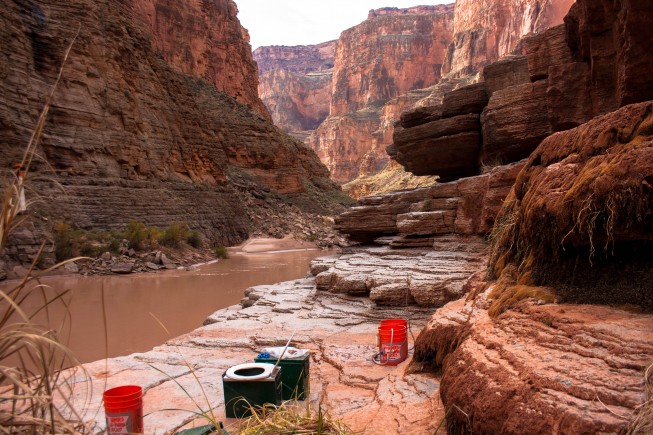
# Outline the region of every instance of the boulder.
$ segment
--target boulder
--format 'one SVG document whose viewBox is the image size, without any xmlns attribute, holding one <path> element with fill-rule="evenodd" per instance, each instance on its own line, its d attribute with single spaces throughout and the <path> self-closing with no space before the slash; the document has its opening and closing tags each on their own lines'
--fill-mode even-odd
<svg viewBox="0 0 653 435">
<path fill-rule="evenodd" d="M 549 67 L 572 63 L 572 55 L 566 41 L 566 26 L 562 24 L 548 29 L 541 33 L 528 36 L 524 38 L 525 49 L 527 54 L 528 74 L 532 82 L 549 78 Z"/>
<path fill-rule="evenodd" d="M 132 273 L 134 269 L 134 265 L 133 263 L 125 262 L 118 262 L 114 264 L 113 264 L 110 269 L 112 273 L 121 274 L 127 274 Z"/>
<path fill-rule="evenodd" d="M 473 113 L 480 114 L 488 103 L 488 94 L 484 83 L 480 82 L 462 87 L 447 93 L 444 96 L 442 106 L 442 117 L 445 118 Z"/>
<path fill-rule="evenodd" d="M 111 252 L 107 252 L 109 251 L 105 252 L 100 256 L 100 258 L 101 260 L 106 262 L 111 261 L 112 257 L 112 256 Z"/>
<path fill-rule="evenodd" d="M 523 84 L 530 82 L 528 70 L 528 60 L 526 56 L 516 56 L 512 55 L 501 59 L 488 65 L 483 68 L 483 77 L 488 97 L 491 97 L 494 92 L 504 89 L 508 87 Z"/>
<path fill-rule="evenodd" d="M 547 116 L 548 112 L 546 99 L 547 81 L 543 80 L 536 82 L 510 87 L 493 93 L 487 107 L 481 116 L 481 120 L 483 136 L 483 147 L 480 161 L 491 164 L 495 162 L 510 162 L 517 161 L 528 156 L 539 144 L 542 140 L 552 133 Z"/>
<path fill-rule="evenodd" d="M 473 298 L 452 302 L 437 311 L 416 340 L 412 368 L 419 370 L 441 369 L 443 374 L 440 393 L 446 409 L 452 409 L 446 420 L 448 433 L 472 433 L 533 434 L 568 433 L 626 433 L 635 410 L 645 400 L 644 372 L 653 353 L 653 316 L 649 314 L 635 314 L 610 307 L 587 305 L 539 305 L 532 301 L 523 301 L 515 308 L 493 319 L 489 317 L 487 309 L 490 289 Z"/>
<path fill-rule="evenodd" d="M 72 273 L 74 274 L 79 273 L 79 269 L 78 265 L 74 262 L 69 262 L 64 265 L 64 268 L 67 272 Z"/>
</svg>

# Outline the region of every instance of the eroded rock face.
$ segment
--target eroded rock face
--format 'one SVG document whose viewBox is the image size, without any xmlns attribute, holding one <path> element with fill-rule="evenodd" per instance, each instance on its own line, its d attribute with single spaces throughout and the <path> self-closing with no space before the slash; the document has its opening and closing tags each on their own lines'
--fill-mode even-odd
<svg viewBox="0 0 653 435">
<path fill-rule="evenodd" d="M 504 228 L 497 239 L 499 250 L 492 263 L 498 275 L 506 263 L 520 264 L 519 257 L 530 257 L 529 272 L 538 285 L 561 284 L 560 297 L 574 302 L 593 303 L 635 304 L 653 310 L 653 296 L 651 292 L 651 263 L 650 247 L 653 237 L 653 101 L 624 107 L 612 113 L 599 117 L 574 129 L 552 135 L 546 139 L 530 157 L 500 215 L 501 219 L 514 219 L 512 226 Z M 592 272 L 573 278 L 570 272 L 579 266 Z M 518 255 L 512 242 L 520 245 Z"/>
<path fill-rule="evenodd" d="M 371 106 L 381 105 L 391 98 L 404 94 L 410 90 L 423 88 L 438 81 L 440 77 L 440 68 L 446 52 L 446 47 L 452 31 L 451 24 L 453 5 L 440 5 L 413 9 L 392 11 L 380 14 L 371 13 L 367 20 L 361 24 L 343 32 L 338 42 L 334 64 L 334 74 L 333 95 L 330 112 L 332 116 L 339 116 Z"/>
<path fill-rule="evenodd" d="M 297 132 L 313 130 L 328 116 L 331 96 L 334 56 L 336 41 L 331 41 L 319 45 L 287 47 L 283 46 L 261 47 L 254 51 L 254 58 L 259 66 L 259 95 L 269 111 L 275 124 L 287 132 Z"/>
<path fill-rule="evenodd" d="M 565 20 L 568 41 L 575 61 L 580 61 L 591 65 L 591 80 L 586 85 L 592 97 L 594 116 L 609 112 L 625 105 L 653 99 L 653 84 L 648 73 L 653 70 L 653 57 L 650 50 L 650 34 L 649 23 L 653 14 L 649 4 L 632 0 L 616 3 L 605 0 L 596 1 L 580 0 L 573 6 Z"/>
<path fill-rule="evenodd" d="M 456 4 L 454 23 L 454 35 L 443 70 L 443 75 L 447 74 L 455 76 L 474 74 L 490 63 L 510 54 L 520 54 L 520 39 L 528 34 L 541 32 L 548 28 L 562 23 L 564 17 L 573 3 L 573 0 L 458 0 Z"/>
<path fill-rule="evenodd" d="M 48 182 L 37 184 L 36 190 L 51 200 L 42 203 L 41 208 L 54 219 L 68 220 L 83 228 L 121 226 L 135 218 L 149 225 L 165 226 L 184 220 L 221 244 L 237 243 L 247 236 L 250 220 L 243 194 L 253 190 L 264 196 L 274 191 L 285 194 L 300 205 L 320 205 L 306 192 L 334 191 L 326 170 L 311 150 L 284 134 L 265 119 L 207 81 L 180 73 L 181 66 L 168 64 L 152 44 L 149 29 L 131 10 L 112 0 L 97 2 L 77 0 L 72 2 L 4 2 L 0 38 L 2 42 L 0 123 L 2 130 L 0 161 L 7 169 L 19 160 L 60 64 L 63 52 L 80 22 L 81 30 L 63 72 L 63 79 L 56 92 L 38 152 L 47 158 L 56 173 L 53 178 L 64 186 L 65 194 Z M 231 24 L 232 2 L 210 3 L 217 8 L 224 3 L 226 16 L 211 18 L 231 23 L 226 37 L 235 37 L 237 20 Z M 32 174 L 50 174 L 46 165 L 36 162 Z"/>
<path fill-rule="evenodd" d="M 447 418 L 448 433 L 499 433 L 518 434 L 526 432 L 535 434 L 562 433 L 626 433 L 635 408 L 645 401 L 644 373 L 653 351 L 653 316 L 630 313 L 609 307 L 589 305 L 537 305 L 532 302 L 524 302 L 493 320 L 487 313 L 489 288 L 473 300 L 458 300 L 439 309 L 417 339 L 413 367 L 417 369 L 439 367 L 443 370 L 441 396 L 445 407 L 458 406 Z"/>
<path fill-rule="evenodd" d="M 375 346 L 375 335 L 381 319 L 398 318 L 406 315 L 405 310 L 376 307 L 368 300 L 316 291 L 313 279 L 303 279 L 274 285 L 253 287 L 247 290 L 243 308 L 236 306 L 221 310 L 211 315 L 203 327 L 146 352 L 84 365 L 93 384 L 83 383 L 81 370 L 75 390 L 80 408 L 88 410 L 85 416 L 99 430 L 104 428 L 104 413 L 101 401 L 105 388 L 131 384 L 141 385 L 144 390 L 144 433 L 176 433 L 196 417 L 191 412 L 174 410 L 196 410 L 193 399 L 206 409 L 208 405 L 203 398 L 207 397 L 217 419 L 223 421 L 230 432 L 235 432 L 237 420 L 226 419 L 222 376 L 228 368 L 241 363 L 252 362 L 264 347 L 283 346 L 294 332 L 293 346 L 310 351 L 310 403 L 312 412 L 317 412 L 318 404 L 328 404 L 328 412 L 359 433 L 398 433 L 415 434 L 432 433 L 445 415 L 438 396 L 439 379 L 429 374 L 404 375 L 402 370 L 407 363 L 393 368 L 372 364 L 371 357 L 379 350 Z M 423 327 L 430 311 L 413 307 L 409 316 L 414 329 Z M 196 419 L 194 425 L 199 426 L 207 424 L 205 419 Z M 176 383 L 186 388 L 187 394 Z"/>
<path fill-rule="evenodd" d="M 474 146 L 473 130 L 468 130 L 466 135 L 461 134 L 465 123 L 460 124 L 457 135 L 450 136 L 434 127 L 431 135 L 417 134 L 424 127 L 413 121 L 402 130 L 396 130 L 389 155 L 408 170 L 419 175 L 441 175 L 445 181 L 475 173 L 482 166 L 519 160 L 527 157 L 551 133 L 576 127 L 600 115 L 618 108 L 628 101 L 644 101 L 653 98 L 649 83 L 641 83 L 641 75 L 653 67 L 653 56 L 645 49 L 640 30 L 639 18 L 633 19 L 634 15 L 651 17 L 651 10 L 627 5 L 588 6 L 583 3 L 574 6 L 565 20 L 565 24 L 553 27 L 541 33 L 524 37 L 522 45 L 525 56 L 512 56 L 486 66 L 483 71 L 484 83 L 460 88 L 444 94 L 442 107 L 430 110 L 428 115 L 420 115 L 421 109 L 406 119 L 427 119 L 436 126 L 450 116 L 482 112 L 480 119 L 482 138 L 478 146 Z M 472 99 L 474 86 L 483 86 L 490 100 Z M 628 69 L 619 67 L 621 58 L 630 65 Z M 410 130 L 415 128 L 415 136 L 412 140 Z M 631 90 L 638 85 L 639 94 Z M 636 64 L 640 75 L 634 74 Z M 636 61 L 633 53 L 638 53 Z"/>
<path fill-rule="evenodd" d="M 148 26 L 154 48 L 161 53 L 168 64 L 187 75 L 201 78 L 212 84 L 219 90 L 227 93 L 268 119 L 269 115 L 257 94 L 258 78 L 257 68 L 252 58 L 247 30 L 243 28 L 237 18 L 237 4 L 232 0 L 203 1 L 195 0 L 180 2 L 173 0 L 137 0 L 126 6 L 127 10 L 132 9 L 135 27 L 142 23 Z"/>
</svg>

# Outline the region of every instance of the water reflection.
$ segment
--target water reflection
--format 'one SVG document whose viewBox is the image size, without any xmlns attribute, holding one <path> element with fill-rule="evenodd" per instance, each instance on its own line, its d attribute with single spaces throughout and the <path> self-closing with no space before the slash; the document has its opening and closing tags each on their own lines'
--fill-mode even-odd
<svg viewBox="0 0 653 435">
<path fill-rule="evenodd" d="M 72 276 L 44 278 L 42 282 L 50 287 L 49 294 L 70 290 L 70 295 L 66 297 L 71 315 L 62 334 L 68 337 L 68 344 L 81 362 L 145 351 L 165 341 L 170 337 L 150 313 L 163 323 L 173 337 L 201 326 L 206 317 L 217 310 L 238 303 L 243 296 L 243 291 L 250 286 L 280 282 L 299 278 L 307 274 L 311 260 L 330 253 L 316 250 L 252 254 L 238 254 L 214 264 L 203 266 L 197 272 L 171 271 L 162 273 L 121 276 L 102 276 L 88 277 Z M 37 322 L 57 328 L 65 318 L 65 309 L 58 303 L 51 312 L 49 320 L 44 314 L 37 317 Z M 26 302 L 29 312 L 38 307 L 41 297 L 34 297 Z M 106 329 L 104 325 L 103 310 L 106 315 Z"/>
</svg>

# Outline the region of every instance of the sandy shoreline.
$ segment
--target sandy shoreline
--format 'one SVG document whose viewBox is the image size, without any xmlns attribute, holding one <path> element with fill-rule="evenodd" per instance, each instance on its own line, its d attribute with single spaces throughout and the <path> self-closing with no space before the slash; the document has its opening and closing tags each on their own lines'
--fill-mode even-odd
<svg viewBox="0 0 653 435">
<path fill-rule="evenodd" d="M 251 253 L 277 252 L 282 251 L 287 251 L 309 249 L 320 249 L 315 243 L 306 241 L 296 240 L 290 234 L 281 239 L 271 238 L 252 238 L 237 246 L 227 248 L 230 254 Z"/>
</svg>

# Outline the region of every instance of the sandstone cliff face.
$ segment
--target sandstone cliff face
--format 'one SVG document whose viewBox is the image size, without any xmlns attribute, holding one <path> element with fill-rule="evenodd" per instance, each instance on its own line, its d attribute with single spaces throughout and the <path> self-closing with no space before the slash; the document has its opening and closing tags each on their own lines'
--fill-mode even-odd
<svg viewBox="0 0 653 435">
<path fill-rule="evenodd" d="M 388 8 L 371 12 L 366 22 L 343 32 L 338 42 L 334 64 L 332 95 L 330 106 L 330 116 L 309 139 L 309 143 L 330 170 L 333 180 L 348 181 L 360 175 L 378 172 L 388 164 L 385 148 L 391 141 L 393 124 L 404 107 L 409 105 L 397 99 L 390 107 L 383 107 L 389 101 L 415 90 L 436 84 L 440 79 L 440 71 L 452 33 L 453 5 L 434 6 L 404 9 Z M 413 96 L 410 100 L 420 99 Z"/>
<path fill-rule="evenodd" d="M 81 27 L 53 102 L 39 152 L 56 172 L 55 179 L 66 188 L 63 194 L 48 183 L 35 184 L 37 191 L 49 199 L 42 204 L 43 211 L 55 219 L 65 219 L 83 227 L 108 227 L 124 225 L 132 218 L 152 225 L 164 225 L 184 220 L 221 244 L 234 243 L 245 238 L 256 215 L 256 207 L 266 207 L 266 197 L 282 195 L 287 200 L 320 208 L 320 191 L 334 191 L 326 170 L 311 151 L 276 128 L 271 123 L 207 81 L 181 73 L 178 67 L 171 67 L 157 50 L 155 40 L 132 9 L 117 1 L 5 1 L 2 5 L 0 83 L 1 164 L 8 168 L 18 161 L 61 62 L 62 53 L 80 22 Z M 34 175 L 48 173 L 47 165 L 36 164 Z M 228 7 L 225 11 L 230 18 L 233 10 Z M 257 191 L 255 199 L 248 194 Z"/>
<path fill-rule="evenodd" d="M 574 2 L 573 0 L 456 0 L 453 43 L 451 43 L 442 73 L 454 76 L 461 76 L 478 73 L 482 67 L 507 55 L 521 52 L 520 41 L 522 37 L 532 33 L 538 33 L 550 27 L 560 24 Z"/>
<path fill-rule="evenodd" d="M 453 10 L 452 4 L 404 10 L 386 10 L 386 13 L 371 13 L 366 21 L 342 33 L 337 45 L 334 66 L 333 94 L 330 115 L 337 116 L 359 110 L 369 106 L 381 106 L 391 98 L 404 94 L 410 90 L 422 88 L 435 83 L 439 80 L 441 67 L 452 30 L 451 21 Z"/>
<path fill-rule="evenodd" d="M 172 67 L 187 75 L 201 78 L 214 85 L 217 89 L 227 93 L 265 117 L 270 117 L 257 94 L 258 74 L 256 65 L 252 60 L 248 34 L 236 17 L 237 11 L 236 3 L 232 0 L 205 1 L 201 0 L 188 0 L 181 2 L 173 0 L 138 0 L 128 3 L 127 10 L 132 9 L 134 20 L 143 22 L 149 29 L 154 47 Z"/>
<path fill-rule="evenodd" d="M 328 116 L 331 93 L 335 41 L 314 46 L 281 47 L 261 47 L 254 51 L 254 58 L 259 66 L 259 95 L 269 111 L 275 124 L 286 132 L 297 132 L 313 130 Z"/>
</svg>

